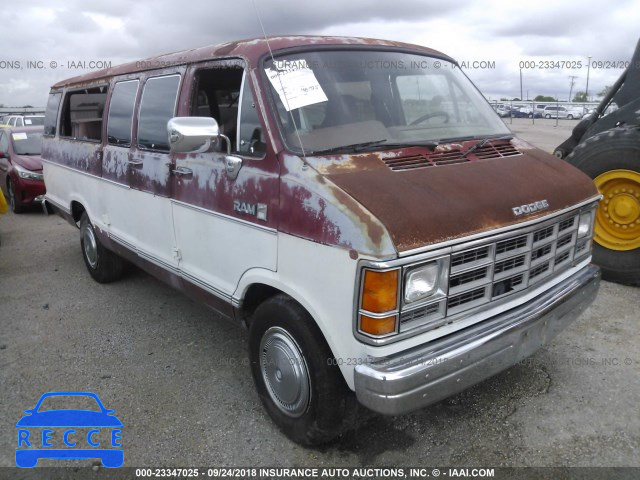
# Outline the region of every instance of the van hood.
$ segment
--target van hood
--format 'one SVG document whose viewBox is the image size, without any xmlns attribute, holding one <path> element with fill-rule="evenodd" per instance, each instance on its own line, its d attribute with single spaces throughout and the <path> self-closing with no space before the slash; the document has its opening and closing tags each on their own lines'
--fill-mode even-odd
<svg viewBox="0 0 640 480">
<path fill-rule="evenodd" d="M 15 155 L 12 159 L 13 162 L 28 170 L 33 171 L 40 171 L 43 169 L 41 157 L 40 155 Z"/>
<path fill-rule="evenodd" d="M 427 148 L 412 148 L 374 153 L 306 158 L 310 165 L 359 202 L 385 225 L 398 252 L 402 252 L 524 222 L 567 208 L 599 195 L 591 179 L 564 161 L 534 148 L 522 141 L 515 139 L 511 141 L 492 142 L 491 147 L 503 145 L 504 149 L 498 148 L 498 153 L 509 151 L 509 156 L 487 158 L 478 152 L 461 159 L 459 155 L 475 143 L 439 146 L 435 152 Z M 415 160 L 433 158 L 434 152 L 464 162 L 446 164 Z M 515 214 L 513 208 L 540 202 L 540 209 L 532 213 Z M 403 171 L 406 165 L 419 165 Z"/>
</svg>

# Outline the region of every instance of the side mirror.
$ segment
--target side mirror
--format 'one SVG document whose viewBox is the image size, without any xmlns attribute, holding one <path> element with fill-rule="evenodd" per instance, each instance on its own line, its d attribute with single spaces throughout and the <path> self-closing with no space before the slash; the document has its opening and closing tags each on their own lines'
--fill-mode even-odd
<svg viewBox="0 0 640 480">
<path fill-rule="evenodd" d="M 174 117 L 169 120 L 167 124 L 167 128 L 170 150 L 175 153 L 200 153 L 208 150 L 213 142 L 220 136 L 219 127 L 215 119 L 210 117 Z"/>
</svg>

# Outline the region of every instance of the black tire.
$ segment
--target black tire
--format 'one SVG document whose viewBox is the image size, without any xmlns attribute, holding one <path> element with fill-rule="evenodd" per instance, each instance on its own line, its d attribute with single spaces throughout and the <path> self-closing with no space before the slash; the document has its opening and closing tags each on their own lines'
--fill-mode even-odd
<svg viewBox="0 0 640 480">
<path fill-rule="evenodd" d="M 19 203 L 15 189 L 13 180 L 9 178 L 7 184 L 9 200 L 9 204 L 10 208 L 13 213 L 18 214 L 25 212 L 25 207 L 19 204 Z"/>
<path fill-rule="evenodd" d="M 567 116 L 567 120 L 568 119 L 572 120 L 574 118 L 572 114 L 568 114 Z"/>
<path fill-rule="evenodd" d="M 86 212 L 83 212 L 80 223 L 80 239 L 82 255 L 86 266 L 92 278 L 99 283 L 109 283 L 119 279 L 123 273 L 125 264 L 124 260 L 114 253 L 104 247 L 100 242 Z"/>
<path fill-rule="evenodd" d="M 546 119 L 550 119 L 551 117 L 551 115 L 550 114 L 546 114 L 545 117 Z"/>
<path fill-rule="evenodd" d="M 266 301 L 257 308 L 252 319 L 249 331 L 249 355 L 252 373 L 258 394 L 269 415 L 286 436 L 295 442 L 307 446 L 328 442 L 347 430 L 349 422 L 353 422 L 357 412 L 355 395 L 350 391 L 320 330 L 311 317 L 301 305 L 285 294 L 279 294 Z M 279 364 L 269 352 L 283 352 L 283 341 L 293 340 L 293 346 L 298 348 L 302 363 L 291 356 L 282 355 L 278 358 L 287 359 Z M 295 381 L 287 385 L 283 380 L 291 377 L 295 365 L 306 371 L 308 382 Z M 278 402 L 274 389 L 294 391 L 295 395 L 281 395 L 286 401 Z M 273 345 L 280 345 L 279 350 Z M 283 366 L 284 373 L 279 369 Z"/>
<path fill-rule="evenodd" d="M 590 138 L 578 145 L 566 160 L 594 179 L 600 175 L 612 170 L 622 169 L 640 173 L 640 128 L 619 128 L 603 132 Z M 621 251 L 608 249 L 594 241 L 593 246 L 593 261 L 602 268 L 603 279 L 629 285 L 640 285 L 640 249 Z M 599 209 L 604 207 L 601 202 Z"/>
</svg>

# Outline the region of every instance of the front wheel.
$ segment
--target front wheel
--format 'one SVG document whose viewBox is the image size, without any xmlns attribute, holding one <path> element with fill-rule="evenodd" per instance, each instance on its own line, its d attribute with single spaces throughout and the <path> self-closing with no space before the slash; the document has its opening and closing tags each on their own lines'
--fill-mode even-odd
<svg viewBox="0 0 640 480">
<path fill-rule="evenodd" d="M 593 252 L 594 263 L 598 264 L 602 269 L 604 279 L 625 284 L 640 285 L 640 130 L 631 128 L 627 129 L 620 128 L 603 132 L 582 143 L 567 157 L 567 161 L 580 169 L 591 177 L 603 198 L 597 209 L 594 228 L 594 238 L 595 242 Z"/>
<path fill-rule="evenodd" d="M 96 235 L 95 230 L 85 211 L 82 215 L 80 223 L 80 237 L 82 254 L 86 266 L 93 279 L 100 283 L 110 283 L 120 278 L 124 270 L 124 260 L 114 253 L 104 247 L 100 242 Z"/>
<path fill-rule="evenodd" d="M 338 436 L 345 430 L 350 414 L 355 414 L 355 397 L 346 385 L 334 358 L 319 329 L 305 309 L 288 295 L 280 294 L 268 300 L 257 308 L 251 323 L 249 334 L 249 354 L 253 378 L 260 398 L 269 415 L 281 430 L 292 440 L 303 445 L 314 445 L 327 442 Z"/>
</svg>

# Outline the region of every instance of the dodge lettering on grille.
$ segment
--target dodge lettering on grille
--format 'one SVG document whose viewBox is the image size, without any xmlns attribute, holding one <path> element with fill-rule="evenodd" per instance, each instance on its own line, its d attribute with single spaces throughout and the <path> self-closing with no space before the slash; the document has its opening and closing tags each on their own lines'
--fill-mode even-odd
<svg viewBox="0 0 640 480">
<path fill-rule="evenodd" d="M 535 212 L 541 210 L 549 208 L 549 204 L 546 199 L 523 205 L 511 208 L 513 212 L 517 217 L 523 214 L 527 214 Z"/>
</svg>

